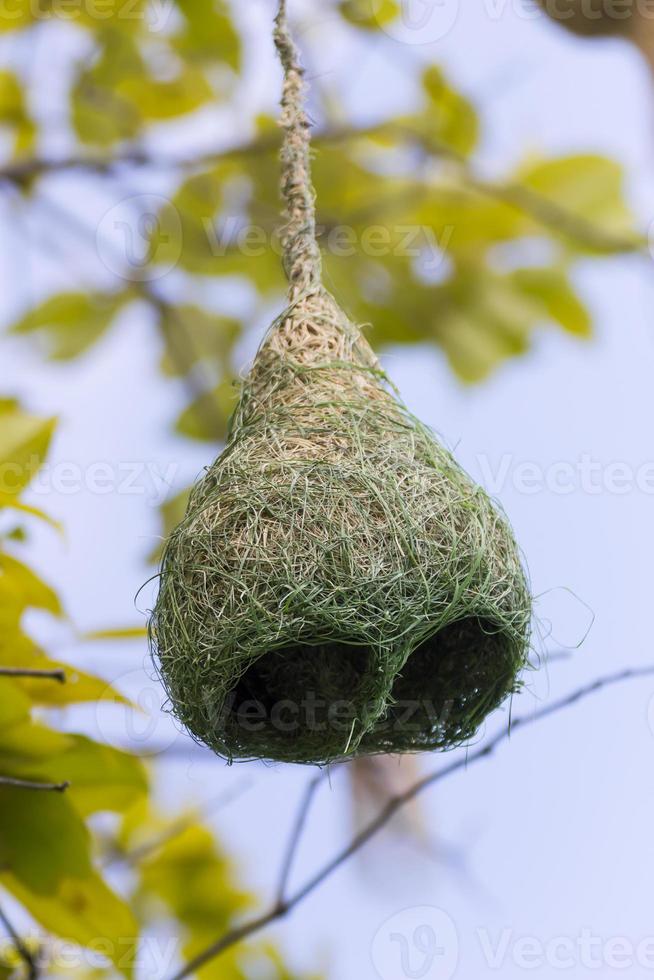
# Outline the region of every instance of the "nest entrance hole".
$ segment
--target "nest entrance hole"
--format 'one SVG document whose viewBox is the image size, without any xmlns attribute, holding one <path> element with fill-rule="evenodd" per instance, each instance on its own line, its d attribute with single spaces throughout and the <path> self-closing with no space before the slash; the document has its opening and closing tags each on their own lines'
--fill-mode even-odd
<svg viewBox="0 0 654 980">
<path fill-rule="evenodd" d="M 255 754 L 262 746 L 292 749 L 294 754 L 300 749 L 307 762 L 324 758 L 326 742 L 335 756 L 345 753 L 354 731 L 360 732 L 360 727 L 374 700 L 374 686 L 376 675 L 376 662 L 370 647 L 342 642 L 315 644 L 303 642 L 270 651 L 257 659 L 241 676 L 231 697 L 229 727 L 238 731 L 238 738 L 243 747 Z"/>
<path fill-rule="evenodd" d="M 305 642 L 269 651 L 251 664 L 239 680 L 230 699 L 228 726 L 246 754 L 270 754 L 271 747 L 311 762 L 323 757 L 327 742 L 333 758 L 347 753 L 353 734 L 359 735 L 376 703 L 378 666 L 374 652 L 368 647 L 340 642 L 317 644 Z M 428 749 L 468 739 L 489 711 L 501 702 L 512 687 L 515 671 L 515 650 L 503 627 L 478 617 L 467 617 L 441 628 L 414 650 L 392 686 L 392 703 L 381 721 L 363 738 L 362 751 L 395 751 Z"/>
<path fill-rule="evenodd" d="M 486 619 L 472 616 L 461 619 L 441 628 L 414 650 L 394 682 L 391 693 L 393 703 L 380 726 L 379 736 L 387 735 L 396 751 L 434 748 L 464 741 L 472 736 L 489 711 L 498 705 L 513 687 L 515 672 L 515 639 L 507 634 L 506 629 Z"/>
</svg>

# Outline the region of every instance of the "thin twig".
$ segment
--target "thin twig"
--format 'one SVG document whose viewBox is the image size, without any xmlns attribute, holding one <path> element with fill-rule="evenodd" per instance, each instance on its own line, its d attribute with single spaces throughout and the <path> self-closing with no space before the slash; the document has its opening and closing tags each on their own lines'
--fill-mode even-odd
<svg viewBox="0 0 654 980">
<path fill-rule="evenodd" d="M 515 731 L 525 728 L 558 712 L 607 687 L 632 679 L 654 676 L 654 665 L 641 668 L 632 668 L 601 677 L 558 700 L 532 713 L 513 720 L 511 724 L 491 738 L 486 744 L 477 750 L 458 759 L 449 765 L 420 779 L 406 790 L 390 799 L 373 819 L 343 848 L 289 898 L 281 903 L 276 902 L 268 912 L 228 932 L 187 963 L 171 980 L 184 980 L 204 965 L 234 945 L 290 912 L 378 833 L 400 809 L 428 788 L 483 759 L 490 757 L 499 745 L 510 738 Z"/>
<path fill-rule="evenodd" d="M 0 775 L 0 786 L 24 790 L 36 791 L 63 792 L 67 790 L 70 785 L 69 781 L 57 783 L 47 783 L 28 780 L 5 776 Z"/>
<path fill-rule="evenodd" d="M 281 867 L 276 895 L 276 906 L 284 906 L 286 893 L 296 856 L 308 816 L 317 788 L 326 776 L 326 770 L 310 781 L 305 789 L 294 823 Z"/>
<path fill-rule="evenodd" d="M 0 676 L 23 678 L 30 678 L 51 679 L 63 684 L 66 680 L 65 670 L 61 669 L 40 669 L 8 667 L 0 667 Z"/>
<path fill-rule="evenodd" d="M 37 958 L 27 947 L 12 925 L 1 907 L 0 908 L 0 921 L 7 932 L 18 954 L 25 964 L 27 971 L 27 980 L 37 980 L 40 974 Z"/>
</svg>

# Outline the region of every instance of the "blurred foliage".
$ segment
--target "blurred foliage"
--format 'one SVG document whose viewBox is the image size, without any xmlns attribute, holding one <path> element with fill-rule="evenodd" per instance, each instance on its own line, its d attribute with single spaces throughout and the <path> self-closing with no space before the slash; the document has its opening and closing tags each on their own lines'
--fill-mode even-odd
<svg viewBox="0 0 654 980">
<path fill-rule="evenodd" d="M 55 591 L 8 549 L 12 546 L 3 535 L 0 541 L 0 668 L 49 671 L 64 668 L 66 683 L 50 678 L 0 675 L 0 885 L 24 906 L 42 928 L 83 945 L 101 936 L 118 946 L 119 937 L 138 937 L 138 927 L 128 904 L 109 887 L 92 860 L 92 838 L 85 820 L 100 811 L 124 812 L 147 792 L 147 779 L 141 762 L 134 756 L 82 736 L 59 731 L 48 723 L 47 710 L 78 702 L 100 700 L 112 690 L 104 680 L 50 659 L 25 629 L 25 616 L 34 609 L 62 619 L 64 612 Z M 0 480 L 3 488 L 0 511 L 21 509 L 20 497 L 44 461 L 53 430 L 53 420 L 28 415 L 15 402 L 5 401 L 0 408 Z M 40 784 L 72 783 L 65 792 L 20 788 L 6 782 L 10 779 Z M 36 514 L 30 507 L 28 520 Z"/>
<path fill-rule="evenodd" d="M 127 309 L 148 308 L 158 329 L 157 363 L 186 399 L 174 426 L 180 437 L 222 441 L 235 398 L 240 342 L 281 304 L 285 289 L 278 249 L 278 131 L 273 118 L 239 115 L 249 51 L 233 6 L 219 0 L 65 0 L 15 0 L 0 13 L 0 30 L 11 36 L 6 63 L 0 59 L 0 193 L 34 211 L 47 235 L 75 234 L 80 245 L 73 269 L 65 248 L 45 246 L 49 264 L 74 277 L 74 288 L 31 299 L 8 327 L 57 362 L 81 357 L 102 339 Z M 404 343 L 438 348 L 463 382 L 480 382 L 513 357 L 527 353 L 537 329 L 556 326 L 577 339 L 592 335 L 592 319 L 574 279 L 579 263 L 642 248 L 623 196 L 621 169 L 612 161 L 591 155 L 528 160 L 509 173 L 485 178 L 478 167 L 484 127 L 475 108 L 438 67 L 415 64 L 415 110 L 354 123 L 332 89 L 316 92 L 315 179 L 326 282 L 356 321 L 370 323 L 370 339 L 378 349 Z M 55 420 L 33 417 L 8 399 L 0 404 L 0 615 L 0 667 L 66 671 L 65 685 L 52 679 L 0 676 L 0 885 L 48 932 L 86 945 L 102 938 L 113 965 L 72 969 L 75 977 L 133 973 L 136 936 L 166 931 L 182 942 L 175 954 L 192 955 L 251 904 L 208 829 L 197 818 L 171 837 L 150 796 L 143 763 L 127 753 L 57 728 L 52 710 L 107 697 L 105 681 L 52 659 L 29 637 L 24 618 L 35 611 L 62 620 L 65 616 L 56 592 L 23 561 L 31 522 L 51 519 L 22 497 L 47 453 Z M 399 15 L 398 0 L 333 0 L 333 14 L 352 43 L 385 42 L 383 27 Z M 206 978 L 292 977 L 273 948 L 245 946 L 201 971 Z M 112 855 L 129 868 L 124 889 L 108 884 L 95 819 L 100 812 L 122 822 Z M 45 86 L 31 59 L 13 57 L 38 34 L 39 43 L 57 54 L 56 80 Z M 119 204 L 121 217 L 109 225 L 79 217 L 77 185 L 86 195 Z M 185 132 L 214 131 L 216 112 L 234 107 L 217 147 L 184 154 Z M 235 280 L 247 285 L 252 301 L 241 317 L 220 306 L 220 298 Z M 27 973 L 27 967 L 11 944 L 0 954 L 0 978 Z M 178 521 L 187 493 L 178 487 L 161 511 L 165 530 Z M 6 779 L 72 784 L 62 793 L 14 788 Z M 170 189 L 156 207 L 142 191 L 164 172 Z M 130 857 L 150 835 L 162 840 L 136 863 Z M 97 638 L 130 637 L 130 629 L 99 631 Z M 209 276 L 219 302 L 201 302 Z M 86 275 L 87 259 L 96 259 L 97 270 Z"/>
<path fill-rule="evenodd" d="M 31 637 L 24 620 L 34 609 L 63 620 L 66 616 L 56 592 L 13 552 L 27 547 L 14 534 L 0 531 L 0 907 L 4 912 L 3 888 L 48 935 L 89 949 L 88 955 L 65 959 L 73 976 L 139 976 L 140 957 L 151 954 L 157 939 L 138 940 L 144 933 L 168 923 L 168 940 L 161 939 L 167 973 L 179 959 L 195 954 L 255 902 L 234 883 L 234 870 L 219 850 L 209 829 L 193 814 L 171 823 L 158 813 L 150 799 L 149 779 L 142 761 L 132 754 L 55 726 L 51 713 L 82 702 L 129 702 L 106 681 L 48 656 Z M 0 402 L 0 530 L 13 512 L 28 522 L 46 517 L 20 498 L 45 461 L 55 421 L 27 414 L 16 401 Z M 269 980 L 291 978 L 274 946 L 240 944 L 219 965 L 210 964 L 198 976 L 228 980 L 247 980 L 251 963 Z M 54 938 L 24 941 L 46 976 L 64 970 Z M 0 948 L 0 977 L 23 977 L 27 968 L 12 944 Z M 109 847 L 96 833 L 93 818 L 100 813 L 120 817 L 118 830 Z M 84 640 L 119 640 L 143 636 L 143 628 L 120 628 L 85 634 Z M 131 868 L 119 893 L 109 882 L 106 872 L 118 860 Z M 22 676 L 8 671 L 64 671 L 65 682 L 54 676 Z"/>
</svg>

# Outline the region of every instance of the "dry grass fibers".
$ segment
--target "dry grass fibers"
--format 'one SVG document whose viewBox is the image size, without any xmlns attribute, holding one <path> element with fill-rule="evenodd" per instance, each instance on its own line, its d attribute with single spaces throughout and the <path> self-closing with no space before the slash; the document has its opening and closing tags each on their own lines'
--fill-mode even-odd
<svg viewBox="0 0 654 980">
<path fill-rule="evenodd" d="M 506 518 L 436 439 L 399 401 L 364 337 L 322 287 L 309 170 L 309 127 L 303 108 L 303 81 L 281 2 L 274 38 L 284 66 L 282 184 L 287 214 L 283 257 L 290 284 L 290 304 L 270 329 L 243 384 L 226 447 L 193 490 L 184 519 L 167 541 L 161 567 L 159 594 L 150 624 L 153 651 L 174 712 L 193 736 L 229 760 L 254 758 L 323 763 L 357 754 L 444 749 L 469 740 L 485 717 L 513 691 L 528 654 L 531 600 L 516 544 Z"/>
</svg>

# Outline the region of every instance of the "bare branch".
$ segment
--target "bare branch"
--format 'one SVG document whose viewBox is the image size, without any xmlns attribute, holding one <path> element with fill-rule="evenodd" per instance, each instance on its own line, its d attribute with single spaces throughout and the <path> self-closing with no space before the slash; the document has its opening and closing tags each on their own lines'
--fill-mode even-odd
<svg viewBox="0 0 654 980">
<path fill-rule="evenodd" d="M 281 868 L 276 898 L 276 903 L 279 908 L 284 905 L 287 888 L 303 832 L 316 791 L 319 785 L 325 777 L 327 771 L 324 771 L 310 781 L 304 791 L 300 805 L 298 809 Z"/>
<path fill-rule="evenodd" d="M 631 668 L 599 678 L 556 701 L 528 715 L 521 716 L 495 735 L 479 749 L 458 759 L 449 765 L 420 779 L 405 791 L 391 798 L 379 812 L 352 840 L 289 898 L 281 902 L 277 901 L 268 912 L 228 932 L 187 963 L 171 980 L 184 980 L 204 965 L 241 941 L 289 913 L 367 843 L 404 806 L 425 790 L 455 773 L 491 756 L 499 745 L 510 738 L 515 731 L 525 728 L 558 712 L 607 687 L 633 679 L 654 676 L 654 665 L 641 668 Z"/>
<path fill-rule="evenodd" d="M 17 778 L 0 775 L 0 787 L 4 786 L 24 790 L 37 791 L 64 792 L 71 784 L 67 781 L 56 783 L 47 783 L 21 779 Z"/>
<path fill-rule="evenodd" d="M 40 971 L 36 956 L 29 950 L 8 919 L 2 908 L 0 908 L 0 920 L 15 947 L 18 954 L 25 964 L 27 971 L 27 980 L 37 980 L 40 974 Z"/>
<path fill-rule="evenodd" d="M 0 667 L 0 676 L 23 678 L 30 678 L 51 679 L 63 684 L 66 680 L 65 670 L 61 669 L 38 669 L 26 668 Z"/>
</svg>

